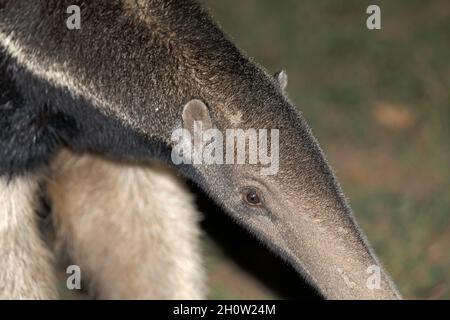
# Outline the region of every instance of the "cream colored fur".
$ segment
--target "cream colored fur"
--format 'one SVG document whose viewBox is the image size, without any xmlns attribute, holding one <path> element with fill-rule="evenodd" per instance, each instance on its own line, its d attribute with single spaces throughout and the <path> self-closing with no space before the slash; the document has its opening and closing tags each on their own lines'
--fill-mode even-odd
<svg viewBox="0 0 450 320">
<path fill-rule="evenodd" d="M 51 255 L 40 237 L 36 217 L 36 199 L 38 191 L 38 177 L 15 177 L 10 180 L 6 177 L 0 177 L 0 299 L 52 299 L 57 297 Z"/>
<path fill-rule="evenodd" d="M 199 215 L 194 205 L 192 197 L 173 172 L 158 166 L 140 166 L 114 162 L 92 155 L 77 155 L 65 150 L 57 157 L 52 166 L 52 176 L 47 185 L 52 204 L 58 242 L 69 250 L 70 255 L 81 268 L 83 280 L 89 280 L 89 289 L 97 298 L 114 299 L 199 299 L 204 298 L 205 291 L 200 251 L 198 222 Z"/>
</svg>

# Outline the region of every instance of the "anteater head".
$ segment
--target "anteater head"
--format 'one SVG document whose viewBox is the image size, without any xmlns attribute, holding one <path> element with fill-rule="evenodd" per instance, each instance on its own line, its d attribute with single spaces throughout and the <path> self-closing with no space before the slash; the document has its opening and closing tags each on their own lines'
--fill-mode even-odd
<svg viewBox="0 0 450 320">
<path fill-rule="evenodd" d="M 192 178 L 236 220 L 260 238 L 263 242 L 288 261 L 327 298 L 343 299 L 352 298 L 370 299 L 375 298 L 396 299 L 400 296 L 369 247 L 354 219 L 351 211 L 317 141 L 313 136 L 300 111 L 291 104 L 284 91 L 288 79 L 283 71 L 273 78 L 256 69 L 239 81 L 241 88 L 233 88 L 226 94 L 222 91 L 219 100 L 212 99 L 207 101 L 195 99 L 187 102 L 182 109 L 182 128 L 174 131 L 172 138 L 173 145 L 172 160 Z"/>
</svg>

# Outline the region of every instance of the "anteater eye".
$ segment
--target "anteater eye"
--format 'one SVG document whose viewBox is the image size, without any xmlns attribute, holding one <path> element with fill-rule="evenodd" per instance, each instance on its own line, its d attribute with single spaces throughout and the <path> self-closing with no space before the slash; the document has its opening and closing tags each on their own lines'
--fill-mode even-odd
<svg viewBox="0 0 450 320">
<path fill-rule="evenodd" d="M 251 206 L 257 206 L 262 205 L 262 198 L 258 190 L 253 188 L 247 188 L 242 191 L 243 201 L 247 204 Z"/>
</svg>

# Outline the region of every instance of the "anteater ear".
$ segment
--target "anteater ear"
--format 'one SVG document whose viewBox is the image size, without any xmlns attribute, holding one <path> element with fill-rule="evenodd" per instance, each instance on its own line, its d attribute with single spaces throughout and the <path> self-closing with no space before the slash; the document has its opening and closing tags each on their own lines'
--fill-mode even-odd
<svg viewBox="0 0 450 320">
<path fill-rule="evenodd" d="M 274 77 L 277 81 L 279 85 L 283 92 L 284 92 L 287 86 L 287 73 L 283 70 L 280 71 L 274 74 Z"/>
<path fill-rule="evenodd" d="M 201 126 L 203 131 L 212 128 L 212 122 L 208 108 L 201 100 L 195 99 L 190 101 L 184 106 L 182 114 L 183 123 L 183 127 L 188 130 L 193 134 L 194 132 L 194 124 L 201 124 Z"/>
</svg>

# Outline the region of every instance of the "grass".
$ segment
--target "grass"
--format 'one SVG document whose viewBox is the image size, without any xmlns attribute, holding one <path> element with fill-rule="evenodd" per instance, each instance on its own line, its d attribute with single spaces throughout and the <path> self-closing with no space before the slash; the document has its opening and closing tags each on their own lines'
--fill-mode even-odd
<svg viewBox="0 0 450 320">
<path fill-rule="evenodd" d="M 300 107 L 322 145 L 341 182 L 359 221 L 379 255 L 406 298 L 430 299 L 450 299 L 450 181 L 449 177 L 450 61 L 450 2 L 445 0 L 427 1 L 357 1 L 307 0 L 303 1 L 235 0 L 222 1 L 205 0 L 213 15 L 240 48 L 273 73 L 282 68 L 287 70 L 289 79 L 288 90 L 291 99 Z M 278 298 L 279 294 L 234 263 L 212 239 L 205 239 L 213 298 Z M 382 15 L 382 30 L 370 32 L 365 26 L 367 5 L 380 4 Z"/>
</svg>

